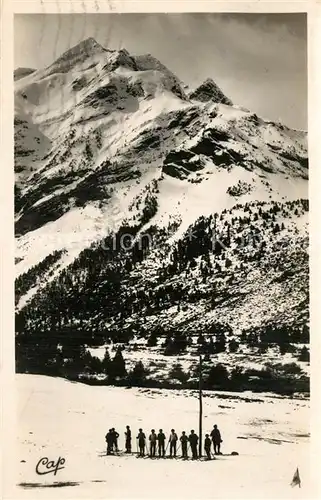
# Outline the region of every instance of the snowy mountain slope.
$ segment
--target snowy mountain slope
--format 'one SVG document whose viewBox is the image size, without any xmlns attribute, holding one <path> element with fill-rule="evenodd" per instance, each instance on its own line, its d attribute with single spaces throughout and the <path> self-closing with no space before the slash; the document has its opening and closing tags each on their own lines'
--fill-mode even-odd
<svg viewBox="0 0 321 500">
<path fill-rule="evenodd" d="M 264 120 L 232 103 L 212 81 L 208 80 L 193 93 L 186 95 L 184 84 L 152 55 L 132 56 L 125 49 L 114 51 L 104 48 L 91 38 L 65 53 L 47 68 L 33 72 L 16 82 L 16 163 L 18 167 L 16 209 L 17 329 L 34 334 L 72 328 L 82 336 L 110 338 L 106 333 L 126 330 L 144 335 L 162 326 L 169 331 L 206 331 L 224 318 L 237 337 L 244 330 L 272 326 L 302 329 L 308 322 L 308 164 L 306 133 Z M 212 237 L 218 232 L 224 243 L 220 250 Z M 131 243 L 124 248 L 124 237 Z M 77 308 L 81 296 L 82 308 Z"/>
<path fill-rule="evenodd" d="M 15 170 L 16 184 L 19 187 L 25 186 L 30 175 L 39 168 L 42 164 L 40 163 L 44 156 L 51 148 L 51 142 L 39 129 L 32 121 L 27 113 L 24 112 L 22 107 L 17 107 L 15 112 L 14 129 Z"/>
<path fill-rule="evenodd" d="M 37 212 L 47 213 L 46 205 L 55 203 L 54 209 L 50 211 L 59 216 L 70 208 L 80 185 L 83 191 L 94 179 L 96 190 L 88 191 L 86 201 L 104 200 L 108 197 L 105 189 L 106 185 L 118 188 L 119 181 L 139 177 L 144 185 L 144 178 L 149 175 L 151 168 L 155 167 L 155 178 L 160 177 L 157 169 L 173 177 L 185 178 L 193 173 L 195 181 L 200 182 L 205 175 L 222 176 L 225 170 L 233 168 L 233 175 L 237 168 L 244 180 L 249 176 L 247 170 L 252 171 L 257 165 L 262 172 L 256 171 L 251 181 L 254 185 L 256 176 L 269 177 L 269 173 L 284 174 L 277 177 L 273 183 L 285 188 L 281 194 L 289 197 L 288 188 L 281 180 L 293 175 L 299 178 L 296 184 L 302 186 L 301 196 L 306 196 L 307 190 L 300 178 L 307 176 L 305 164 L 304 148 L 302 138 L 287 138 L 283 131 L 275 130 L 274 136 L 271 136 L 271 125 L 264 123 L 253 140 L 249 133 L 245 139 L 244 113 L 237 111 L 229 114 L 227 118 L 223 117 L 224 109 L 209 123 L 209 115 L 213 113 L 212 108 L 201 116 L 199 111 L 192 106 L 176 112 L 162 113 L 155 119 L 155 106 L 151 105 L 143 108 L 145 122 L 137 125 L 137 116 L 126 118 L 127 133 L 125 142 L 118 122 L 109 127 L 110 139 L 105 140 L 103 127 L 88 130 L 88 135 L 83 134 L 77 137 L 77 133 L 73 128 L 57 146 L 43 163 L 41 171 L 34 175 L 32 185 L 26 188 L 22 203 L 26 200 L 23 212 L 17 223 L 17 232 L 25 233 L 42 224 L 42 220 L 37 224 Z M 270 146 L 276 148 L 276 144 L 283 144 L 281 151 L 276 153 L 266 146 L 265 138 L 269 133 Z M 295 160 L 284 159 L 283 155 L 292 156 Z M 240 120 L 240 126 L 235 125 L 236 119 Z M 172 131 L 177 122 L 178 130 Z M 117 153 L 122 146 L 123 154 Z M 41 208 L 43 197 L 46 204 Z M 150 122 L 153 118 L 155 123 L 151 126 Z M 61 192 L 61 182 L 65 186 Z M 55 201 L 52 192 L 57 194 Z M 61 203 L 60 195 L 66 204 Z M 204 133 L 205 122 L 208 127 Z M 193 190 L 189 186 L 183 189 Z M 180 146 L 174 147 L 180 141 Z M 222 132 L 223 128 L 229 132 Z"/>
</svg>

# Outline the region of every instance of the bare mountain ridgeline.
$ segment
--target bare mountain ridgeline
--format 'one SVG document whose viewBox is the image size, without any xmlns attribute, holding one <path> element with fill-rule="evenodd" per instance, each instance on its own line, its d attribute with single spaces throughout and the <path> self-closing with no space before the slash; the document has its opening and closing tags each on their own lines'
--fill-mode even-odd
<svg viewBox="0 0 321 500">
<path fill-rule="evenodd" d="M 269 390 L 290 393 L 309 390 L 308 371 L 309 350 L 308 203 L 308 163 L 306 133 L 263 119 L 233 103 L 210 78 L 194 91 L 186 92 L 183 82 L 151 55 L 132 56 L 125 50 L 115 51 L 104 48 L 91 38 L 65 53 L 47 68 L 40 70 L 18 69 L 15 75 L 15 146 L 17 269 L 16 292 L 16 358 L 18 371 L 58 375 L 95 383 L 196 388 L 197 354 L 207 354 L 204 364 L 205 388 Z"/>
</svg>

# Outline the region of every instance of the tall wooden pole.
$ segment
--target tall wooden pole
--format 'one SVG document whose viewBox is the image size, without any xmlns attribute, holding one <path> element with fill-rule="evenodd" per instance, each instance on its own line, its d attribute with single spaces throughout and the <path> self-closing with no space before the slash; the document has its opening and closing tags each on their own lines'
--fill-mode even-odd
<svg viewBox="0 0 321 500">
<path fill-rule="evenodd" d="M 203 456 L 202 455 L 202 357 L 200 354 L 199 363 L 199 457 Z"/>
</svg>

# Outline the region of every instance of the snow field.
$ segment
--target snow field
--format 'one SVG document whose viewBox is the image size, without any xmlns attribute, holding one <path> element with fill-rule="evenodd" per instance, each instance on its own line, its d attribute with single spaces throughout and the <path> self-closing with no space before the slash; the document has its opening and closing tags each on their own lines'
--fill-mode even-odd
<svg viewBox="0 0 321 500">
<path fill-rule="evenodd" d="M 19 498 L 56 498 L 130 498 L 189 498 L 312 498 L 312 486 L 309 474 L 309 432 L 309 402 L 300 400 L 280 398 L 267 395 L 220 393 L 208 393 L 203 400 L 203 433 L 209 432 L 215 422 L 222 432 L 222 451 L 228 453 L 234 450 L 239 452 L 239 456 L 229 457 L 223 456 L 212 462 L 137 459 L 133 456 L 119 457 L 106 457 L 104 435 L 113 425 L 120 434 L 119 445 L 124 448 L 124 427 L 130 424 L 134 439 L 141 426 L 147 435 L 152 428 L 163 428 L 167 437 L 172 427 L 178 432 L 194 428 L 198 434 L 198 403 L 196 394 L 189 391 L 130 389 L 110 387 L 93 387 L 44 376 L 17 375 L 19 409 L 18 413 L 19 447 L 19 464 L 17 483 L 41 483 L 43 487 L 55 481 L 80 483 L 74 487 L 26 489 L 19 487 Z M 40 458 L 45 456 L 53 460 L 63 456 L 66 460 L 65 467 L 54 476 L 36 476 L 35 467 Z M 293 489 L 289 486 L 297 466 L 300 471 L 302 487 Z M 135 451 L 135 438 L 132 447 Z"/>
</svg>

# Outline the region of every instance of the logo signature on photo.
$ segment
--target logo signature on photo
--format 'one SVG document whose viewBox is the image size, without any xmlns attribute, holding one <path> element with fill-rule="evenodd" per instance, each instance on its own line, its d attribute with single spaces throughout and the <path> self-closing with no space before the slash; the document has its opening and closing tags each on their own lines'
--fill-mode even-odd
<svg viewBox="0 0 321 500">
<path fill-rule="evenodd" d="M 43 475 L 47 474 L 52 473 L 56 475 L 58 471 L 64 469 L 65 459 L 61 457 L 59 457 L 57 461 L 49 460 L 50 459 L 46 457 L 42 457 L 38 462 L 36 466 L 36 473 L 39 475 Z"/>
</svg>

